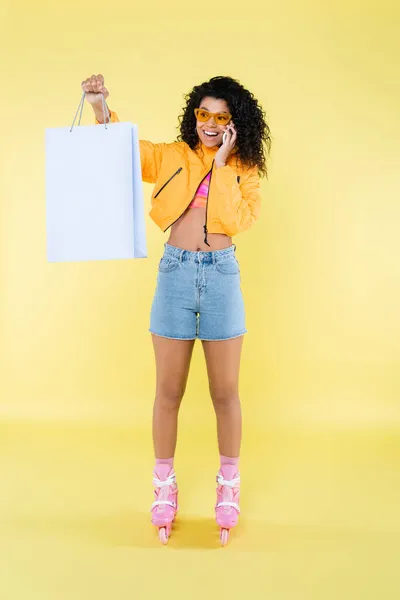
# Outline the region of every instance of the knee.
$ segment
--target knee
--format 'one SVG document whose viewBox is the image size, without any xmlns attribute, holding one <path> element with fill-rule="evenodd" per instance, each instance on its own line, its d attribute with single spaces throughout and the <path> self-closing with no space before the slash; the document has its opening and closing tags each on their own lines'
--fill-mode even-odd
<svg viewBox="0 0 400 600">
<path fill-rule="evenodd" d="M 210 392 L 215 410 L 219 412 L 230 410 L 235 407 L 240 406 L 240 401 L 238 391 L 233 385 L 232 387 L 217 388 L 217 389 L 214 388 L 210 389 Z"/>
<path fill-rule="evenodd" d="M 170 411 L 174 411 L 179 409 L 182 399 L 184 395 L 185 389 L 177 386 L 171 385 L 166 386 L 162 386 L 157 390 L 156 399 L 156 404 L 164 410 Z"/>
</svg>

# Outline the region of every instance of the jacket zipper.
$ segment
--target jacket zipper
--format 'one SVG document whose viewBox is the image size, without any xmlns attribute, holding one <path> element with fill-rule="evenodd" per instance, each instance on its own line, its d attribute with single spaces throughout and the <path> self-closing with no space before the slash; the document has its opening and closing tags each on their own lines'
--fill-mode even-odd
<svg viewBox="0 0 400 600">
<path fill-rule="evenodd" d="M 164 230 L 164 233 L 177 222 L 186 211 L 189 207 L 190 205 L 193 201 L 197 193 L 199 187 L 202 182 L 209 173 L 213 171 L 211 166 L 211 170 L 208 172 L 206 174 L 197 186 L 196 189 L 195 193 L 193 197 L 182 213 Z M 208 197 L 208 193 L 207 195 L 206 216 L 206 222 L 207 220 L 207 215 Z M 206 225 L 205 223 L 204 228 L 206 231 Z M 206 240 L 206 244 L 209 246 L 208 242 Z M 162 186 L 165 187 L 165 186 L 168 182 Z M 210 180 L 209 184 L 211 182 L 211 178 L 210 176 Z M 161 191 L 162 187 L 157 194 Z M 209 194 L 209 190 L 208 188 L 208 192 Z M 171 178 L 172 179 L 173 175 Z M 207 234 L 206 237 L 207 239 Z"/>
<path fill-rule="evenodd" d="M 205 218 L 204 231 L 205 236 L 204 239 L 204 243 L 208 246 L 210 247 L 210 244 L 208 242 L 208 232 L 207 225 L 208 205 L 208 199 L 210 190 L 214 161 L 213 159 L 210 173 L 210 177 L 209 184 L 207 193 L 206 210 Z"/>
<path fill-rule="evenodd" d="M 180 167 L 163 185 L 154 196 L 154 200 L 160 193 L 168 184 L 176 175 L 182 171 L 182 167 Z"/>
</svg>

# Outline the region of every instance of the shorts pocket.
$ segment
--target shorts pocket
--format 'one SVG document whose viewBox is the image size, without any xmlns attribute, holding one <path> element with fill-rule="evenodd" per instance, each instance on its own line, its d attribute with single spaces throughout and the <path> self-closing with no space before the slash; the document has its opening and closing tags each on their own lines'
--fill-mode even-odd
<svg viewBox="0 0 400 600">
<path fill-rule="evenodd" d="M 240 273 L 240 269 L 238 261 L 235 257 L 231 257 L 221 261 L 216 262 L 216 268 L 220 273 L 228 275 L 235 275 Z"/>
<path fill-rule="evenodd" d="M 158 269 L 160 272 L 167 273 L 174 271 L 179 265 L 179 261 L 177 259 L 163 256 L 160 261 Z"/>
</svg>

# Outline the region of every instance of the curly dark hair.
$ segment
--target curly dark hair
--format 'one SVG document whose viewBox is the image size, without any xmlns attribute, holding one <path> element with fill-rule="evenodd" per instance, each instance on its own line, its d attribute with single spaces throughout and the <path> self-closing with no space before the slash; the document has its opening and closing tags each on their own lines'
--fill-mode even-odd
<svg viewBox="0 0 400 600">
<path fill-rule="evenodd" d="M 267 157 L 270 151 L 271 143 L 270 130 L 265 118 L 265 113 L 253 94 L 241 85 L 238 80 L 223 76 L 216 76 L 192 89 L 190 93 L 184 95 L 187 104 L 183 109 L 183 114 L 179 116 L 179 133 L 177 140 L 186 142 L 193 151 L 200 140 L 196 131 L 196 118 L 193 110 L 200 106 L 202 99 L 207 96 L 227 101 L 237 133 L 237 156 L 246 167 L 258 167 L 259 176 L 267 176 Z"/>
</svg>

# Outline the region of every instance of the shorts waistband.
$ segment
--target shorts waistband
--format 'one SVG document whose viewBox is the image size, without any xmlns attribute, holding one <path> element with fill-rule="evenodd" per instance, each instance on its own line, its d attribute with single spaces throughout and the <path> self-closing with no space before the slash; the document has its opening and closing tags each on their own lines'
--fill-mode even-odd
<svg viewBox="0 0 400 600">
<path fill-rule="evenodd" d="M 225 249 L 213 251 L 189 251 L 164 243 L 164 255 L 176 258 L 181 262 L 190 261 L 200 263 L 213 264 L 234 255 L 237 247 L 234 244 Z"/>
</svg>

